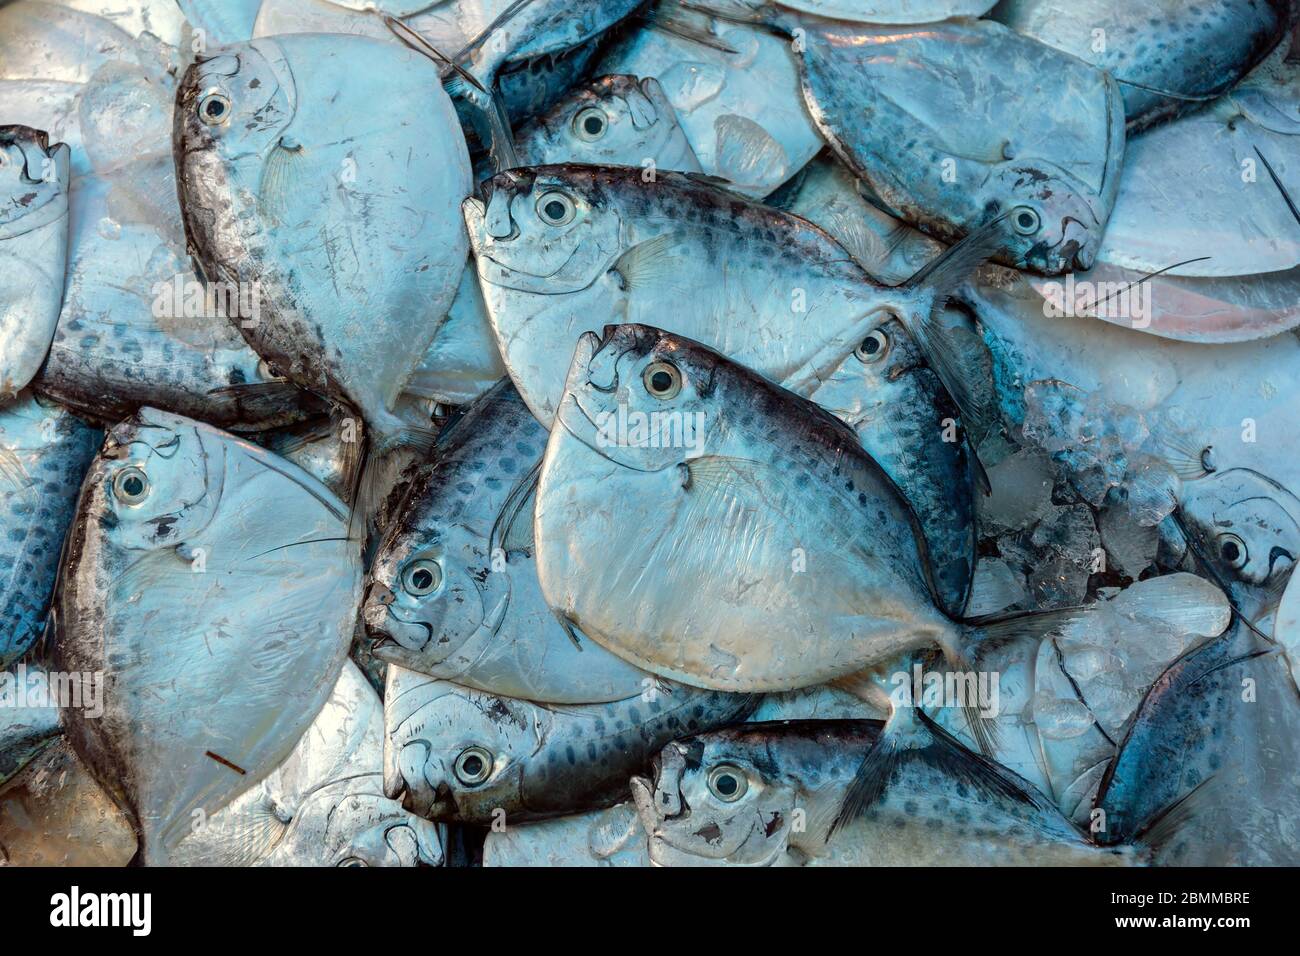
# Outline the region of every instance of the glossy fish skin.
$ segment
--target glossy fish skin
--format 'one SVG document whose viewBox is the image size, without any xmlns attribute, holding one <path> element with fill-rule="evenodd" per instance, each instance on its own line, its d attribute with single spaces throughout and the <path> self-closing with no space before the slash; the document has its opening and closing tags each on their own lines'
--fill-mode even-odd
<svg viewBox="0 0 1300 956">
<path fill-rule="evenodd" d="M 291 754 L 272 774 L 197 827 L 174 851 L 176 865 L 237 866 L 390 866 L 442 865 L 443 857 L 437 826 L 404 812 L 398 804 L 382 795 L 383 717 L 381 701 L 356 666 L 346 661 L 333 692 Z"/>
<path fill-rule="evenodd" d="M 757 701 L 753 696 L 714 693 L 677 685 L 654 685 L 643 695 L 622 701 L 582 705 L 542 705 L 485 693 L 438 680 L 390 664 L 385 700 L 385 793 L 394 797 L 405 791 L 404 806 L 429 820 L 489 825 L 504 811 L 506 826 L 610 806 L 626 798 L 627 777 L 645 766 L 657 749 L 679 735 L 739 722 Z M 468 769 L 487 774 L 479 783 L 466 783 Z"/>
<path fill-rule="evenodd" d="M 34 385 L 39 392 L 98 421 L 111 425 L 146 405 L 201 419 L 219 427 L 253 432 L 288 424 L 325 409 L 322 402 L 271 372 L 221 312 L 200 302 L 202 287 L 186 256 L 180 218 L 170 195 L 175 183 L 171 159 L 163 156 L 132 163 L 111 172 L 78 177 L 72 193 L 72 232 L 66 292 L 50 352 Z"/>
<path fill-rule="evenodd" d="M 138 828 L 143 862 L 162 863 L 188 830 L 195 809 L 210 815 L 276 767 L 291 751 L 332 690 L 351 641 L 361 588 L 360 556 L 347 536 L 348 514 L 344 504 L 310 475 L 283 459 L 205 424 L 146 408 L 113 429 L 85 479 L 65 554 L 58 594 L 56 670 L 82 674 L 103 672 L 104 716 L 92 720 L 80 708 L 64 711 L 65 732 L 95 777 Z"/>
<path fill-rule="evenodd" d="M 404 395 L 452 405 L 467 405 L 494 386 L 506 373 L 499 355 L 478 281 L 474 264 L 470 260 L 464 269 L 455 299 L 418 366 L 404 387 Z"/>
<path fill-rule="evenodd" d="M 188 240 L 208 280 L 257 290 L 261 313 L 256 322 L 239 322 L 240 333 L 275 370 L 303 387 L 358 410 L 380 441 L 392 441 L 405 427 L 392 412 L 399 392 L 437 332 L 436 321 L 452 304 L 468 249 L 455 210 L 470 187 L 469 157 L 450 101 L 440 91 L 437 69 L 426 58 L 399 45 L 359 37 L 305 34 L 253 41 L 216 50 L 192 65 L 178 88 L 173 133 L 178 187 Z"/>
<path fill-rule="evenodd" d="M 1092 266 L 1116 197 L 1124 151 L 1124 113 L 1116 81 L 1093 67 L 987 20 L 954 20 L 915 31 L 832 24 L 809 25 L 802 61 L 805 101 L 831 148 L 897 216 L 950 243 L 997 215 L 1009 213 L 1012 226 L 996 258 L 1005 264 L 1051 276 Z M 1067 115 L 1052 107 L 1064 98 L 1076 105 Z M 1044 124 L 1026 124 L 1026 113 L 1052 118 Z M 1037 103 L 1025 93 L 1036 90 L 1042 98 Z M 961 126 L 954 130 L 951 117 L 961 117 Z"/>
<path fill-rule="evenodd" d="M 0 398 L 11 398 L 28 385 L 37 372 L 53 335 L 62 299 L 68 240 L 68 202 L 70 150 L 64 143 L 51 146 L 46 133 L 23 126 L 0 126 Z"/>
<path fill-rule="evenodd" d="M 1113 2 L 1077 4 L 1052 0 L 1002 0 L 992 18 L 1019 32 L 1103 69 L 1120 82 L 1130 129 L 1145 127 L 1227 91 L 1276 43 L 1287 21 L 1285 0 L 1221 0 L 1193 5 L 1179 0 L 1161 0 L 1139 6 Z"/>
<path fill-rule="evenodd" d="M 865 816 L 836 833 L 829 833 L 844 794 L 866 752 L 879 745 L 881 722 L 866 720 L 760 722 L 693 736 L 667 744 L 655 762 L 655 779 L 632 778 L 632 793 L 650 842 L 650 857 L 657 866 L 741 866 L 1132 865 L 1137 855 L 1131 850 L 1106 850 L 1094 846 L 1025 780 L 965 750 L 937 729 L 926 745 L 906 752 L 884 782 L 882 792 Z M 739 780 L 739 794 L 727 800 L 721 782 Z"/>
<path fill-rule="evenodd" d="M 60 736 L 59 708 L 51 703 L 45 690 L 48 686 L 48 674 L 36 667 L 24 665 L 24 669 L 0 673 L 0 787 Z M 37 701 L 21 694 L 34 688 L 42 695 Z M 19 687 L 24 680 L 27 687 Z"/>
<path fill-rule="evenodd" d="M 1095 804 L 1105 812 L 1107 842 L 1124 840 L 1158 822 L 1167 808 L 1185 800 L 1186 810 L 1158 851 L 1157 862 L 1169 865 L 1296 865 L 1300 860 L 1296 836 L 1300 821 L 1300 800 L 1293 780 L 1300 758 L 1300 701 L 1283 646 L 1255 634 L 1244 622 L 1262 623 L 1275 609 L 1300 555 L 1300 500 L 1266 476 L 1247 469 L 1228 469 L 1187 484 L 1177 515 L 1199 570 L 1224 585 L 1238 613 L 1231 628 L 1222 636 L 1182 656 L 1169 667 L 1148 693 L 1101 785 Z"/>
<path fill-rule="evenodd" d="M 652 77 L 641 79 L 626 75 L 601 76 L 578 88 L 544 115 L 515 131 L 516 145 L 521 165 L 531 166 L 570 163 L 645 167 L 651 161 L 656 169 L 700 172 L 700 165 L 659 82 Z"/>
<path fill-rule="evenodd" d="M 572 636 L 553 615 L 540 591 L 533 558 L 531 485 L 548 437 L 506 379 L 467 411 L 440 439 L 430 462 L 419 468 L 374 560 L 365 614 L 378 659 L 491 693 L 545 703 L 574 704 L 621 700 L 640 694 L 650 682 L 647 674 L 579 635 Z M 437 575 L 433 590 L 415 587 L 411 577 L 422 567 Z"/>
<path fill-rule="evenodd" d="M 481 285 L 505 367 L 535 416 L 548 426 L 556 413 L 577 335 L 609 322 L 665 323 L 664 301 L 688 303 L 671 317 L 671 329 L 724 352 L 735 360 L 803 395 L 856 347 L 885 314 L 912 314 L 929 308 L 924 291 L 881 287 L 825 232 L 805 221 L 680 174 L 660 172 L 653 183 L 643 182 L 639 170 L 614 167 L 557 166 L 510 170 L 482 186 L 487 201 L 471 197 L 463 205 Z M 536 209 L 541 199 L 558 195 L 574 209 L 565 225 L 551 226 Z"/>
<path fill-rule="evenodd" d="M 64 536 L 74 516 L 79 488 L 102 438 L 101 433 L 58 406 L 27 394 L 0 408 L 0 669 L 18 659 L 42 633 L 55 584 Z"/>
<path fill-rule="evenodd" d="M 769 0 L 713 0 L 708 7 L 738 17 L 770 16 L 774 7 L 819 18 L 870 24 L 923 24 L 960 17 L 980 17 L 996 5 L 996 0 Z"/>
<path fill-rule="evenodd" d="M 563 403 L 543 461 L 535 512 L 538 576 L 549 603 L 585 633 L 626 659 L 662 676 L 724 691 L 782 691 L 822 683 L 936 643 L 960 658 L 961 630 L 934 605 L 926 579 L 924 542 L 914 518 L 891 480 L 860 446 L 854 433 L 825 411 L 693 341 L 644 326 L 608 326 L 603 340 L 590 333 L 579 339 Z M 608 423 L 635 413 L 654 423 L 642 446 L 608 435 Z M 680 393 L 663 400 L 648 391 L 653 369 L 674 369 Z M 685 447 L 686 422 L 695 423 L 691 446 Z"/>
</svg>

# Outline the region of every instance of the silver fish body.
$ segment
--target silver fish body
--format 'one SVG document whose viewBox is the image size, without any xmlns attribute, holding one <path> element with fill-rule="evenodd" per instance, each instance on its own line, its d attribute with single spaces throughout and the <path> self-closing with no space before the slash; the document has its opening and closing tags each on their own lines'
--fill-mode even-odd
<svg viewBox="0 0 1300 956">
<path fill-rule="evenodd" d="M 235 866 L 390 866 L 441 865 L 443 857 L 437 826 L 409 814 L 382 794 L 383 748 L 383 712 L 380 700 L 356 666 L 347 661 L 329 698 L 291 754 L 269 776 L 209 818 L 201 819 L 172 854 L 176 865 Z"/>
<path fill-rule="evenodd" d="M 1106 850 L 1093 845 L 1026 781 L 960 747 L 942 731 L 935 728 L 923 746 L 907 751 L 891 769 L 873 805 L 862 818 L 835 832 L 830 832 L 846 788 L 864 754 L 880 745 L 881 723 L 869 720 L 762 722 L 696 735 L 668 744 L 657 757 L 655 779 L 632 778 L 633 796 L 649 839 L 651 860 L 659 866 L 744 866 L 1129 865 L 1138 857 L 1132 850 Z"/>
<path fill-rule="evenodd" d="M 807 14 L 818 18 L 872 24 L 924 24 L 960 17 L 980 17 L 996 5 L 996 0 L 714 0 L 708 7 L 740 18 L 751 18 L 777 7 L 799 14 Z"/>
<path fill-rule="evenodd" d="M 287 756 L 328 697 L 351 642 L 361 586 L 360 558 L 347 534 L 348 509 L 318 481 L 287 461 L 212 427 L 149 408 L 113 429 L 87 475 L 68 542 L 58 595 L 56 669 L 76 674 L 104 674 L 104 714 L 97 720 L 78 710 L 65 712 L 65 731 L 94 776 L 137 826 L 145 863 L 163 862 L 188 830 L 194 810 L 212 815 L 242 790 L 262 779 Z"/>
<path fill-rule="evenodd" d="M 0 671 L 0 786 L 12 777 L 61 735 L 58 704 L 49 693 L 49 676 L 43 669 L 24 665 L 11 671 Z"/>
<path fill-rule="evenodd" d="M 46 133 L 23 126 L 0 126 L 0 398 L 11 398 L 28 385 L 37 372 L 49 347 L 62 300 L 68 241 L 70 150 L 65 144 L 50 144 Z"/>
<path fill-rule="evenodd" d="M 579 340 L 563 403 L 543 460 L 535 512 L 538 576 L 549 603 L 585 633 L 626 659 L 663 676 L 725 691 L 783 691 L 830 681 L 915 649 L 939 644 L 960 658 L 961 628 L 936 608 L 928 582 L 923 535 L 897 489 L 848 428 L 824 411 L 690 340 L 643 326 L 609 326 L 603 340 L 589 333 Z M 622 419 L 644 422 L 641 434 L 618 430 Z"/>
<path fill-rule="evenodd" d="M 1124 154 L 1124 115 L 1117 83 L 1101 71 L 988 20 L 953 20 L 917 31 L 824 23 L 808 27 L 801 61 L 805 99 L 813 118 L 835 152 L 897 216 L 946 241 L 955 240 L 996 215 L 1007 214 L 1011 225 L 996 257 L 1001 263 L 1050 275 L 1092 265 L 1115 200 Z M 1053 106 L 1064 99 L 1075 105 L 1067 115 Z M 1042 123 L 1025 123 L 1026 114 L 1052 118 Z"/>
<path fill-rule="evenodd" d="M 250 345 L 283 376 L 359 411 L 377 436 L 390 439 L 404 427 L 392 408 L 454 298 L 468 249 L 455 210 L 470 186 L 468 153 L 450 102 L 440 90 L 437 70 L 426 58 L 400 46 L 363 37 L 303 34 L 254 41 L 216 50 L 190 67 L 178 90 L 173 133 L 179 193 L 188 239 L 208 280 L 256 291 L 261 316 L 237 324 Z"/>
<path fill-rule="evenodd" d="M 1119 82 L 1130 128 L 1147 126 L 1177 112 L 1192 108 L 1231 88 L 1277 41 L 1287 22 L 1286 2 L 1252 2 L 1248 0 L 1218 0 L 1203 4 L 1187 4 L 1179 0 L 1165 0 L 1140 6 L 1114 2 L 1076 4 L 1050 0 L 1003 0 L 993 17 L 1013 29 L 1105 70 Z"/>
<path fill-rule="evenodd" d="M 493 387 L 506 373 L 498 352 L 474 264 L 470 260 L 463 271 L 455 299 L 419 364 L 404 386 L 403 396 L 452 405 L 467 405 Z"/>
<path fill-rule="evenodd" d="M 620 700 L 638 695 L 653 682 L 647 674 L 586 639 L 570 633 L 552 613 L 541 592 L 532 556 L 533 485 L 548 435 L 506 380 L 473 405 L 440 439 L 431 462 L 418 468 L 372 564 L 369 596 L 364 611 L 378 659 L 490 693 L 545 703 L 574 704 Z"/>
<path fill-rule="evenodd" d="M 78 491 L 103 435 L 59 406 L 27 394 L 0 408 L 0 669 L 20 657 L 43 632 L 58 569 L 64 536 L 74 517 Z"/>
<path fill-rule="evenodd" d="M 719 694 L 676 685 L 653 685 L 642 695 L 621 701 L 580 705 L 544 705 L 476 691 L 390 665 L 385 700 L 385 792 L 394 798 L 405 791 L 404 806 L 429 820 L 481 824 L 526 822 L 611 806 L 626 797 L 627 776 L 644 767 L 657 750 L 676 736 L 739 722 L 757 701 L 749 695 Z"/>
<path fill-rule="evenodd" d="M 635 166 L 647 170 L 701 171 L 700 165 L 659 82 L 651 76 L 643 79 L 627 75 L 609 75 L 596 78 L 573 91 L 552 109 L 515 132 L 516 145 L 521 165 L 535 166 L 568 163 Z"/>
</svg>

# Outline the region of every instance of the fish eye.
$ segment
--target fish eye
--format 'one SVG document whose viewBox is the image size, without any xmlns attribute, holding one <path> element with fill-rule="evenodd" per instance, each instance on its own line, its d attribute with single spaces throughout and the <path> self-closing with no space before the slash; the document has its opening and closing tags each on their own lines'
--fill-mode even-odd
<svg viewBox="0 0 1300 956">
<path fill-rule="evenodd" d="M 201 99 L 198 108 L 198 113 L 201 120 L 208 125 L 222 125 L 228 120 L 231 110 L 231 101 L 224 93 L 214 92 L 208 94 Z"/>
<path fill-rule="evenodd" d="M 350 856 L 340 861 L 337 865 L 339 867 L 367 867 L 368 865 L 365 861 L 360 858 L 354 856 Z"/>
<path fill-rule="evenodd" d="M 472 786 L 482 783 L 490 776 L 493 764 L 493 758 L 491 753 L 482 747 L 469 747 L 460 753 L 454 762 L 453 771 L 457 779 L 465 785 Z"/>
<path fill-rule="evenodd" d="M 112 486 L 115 497 L 120 501 L 129 505 L 136 505 L 140 503 L 147 497 L 149 490 L 149 481 L 144 471 L 137 467 L 132 466 L 122 470 L 115 476 Z"/>
<path fill-rule="evenodd" d="M 1018 233 L 1027 236 L 1037 233 L 1041 226 L 1041 220 L 1037 211 L 1030 206 L 1020 206 L 1013 208 L 1010 214 L 1011 227 Z"/>
<path fill-rule="evenodd" d="M 402 580 L 404 589 L 410 594 L 416 596 L 426 595 L 434 591 L 441 585 L 443 576 L 440 565 L 435 561 L 422 559 L 412 562 L 403 573 Z"/>
<path fill-rule="evenodd" d="M 1225 533 L 1218 536 L 1217 543 L 1219 556 L 1226 564 L 1235 569 L 1243 567 L 1249 559 L 1248 550 L 1244 541 L 1235 534 Z"/>
<path fill-rule="evenodd" d="M 565 225 L 573 219 L 575 212 L 572 200 L 566 194 L 556 191 L 551 191 L 542 195 L 537 202 L 536 207 L 539 217 L 546 223 L 553 226 Z"/>
<path fill-rule="evenodd" d="M 734 765 L 722 764 L 711 769 L 707 778 L 707 784 L 711 793 L 720 800 L 727 802 L 735 802 L 746 794 L 748 787 L 748 780 L 744 771 Z"/>
<path fill-rule="evenodd" d="M 672 363 L 661 361 L 652 363 L 645 368 L 642 377 L 645 388 L 653 396 L 662 400 L 667 400 L 673 398 L 681 391 L 681 373 Z"/>
<path fill-rule="evenodd" d="M 889 350 L 890 340 L 888 336 L 883 330 L 878 329 L 871 332 L 854 351 L 854 356 L 864 363 L 874 363 L 883 359 Z"/>
<path fill-rule="evenodd" d="M 596 107 L 589 107 L 580 111 L 575 117 L 573 124 L 574 131 L 580 139 L 590 142 L 598 140 L 604 135 L 608 127 L 608 121 L 604 111 Z"/>
</svg>

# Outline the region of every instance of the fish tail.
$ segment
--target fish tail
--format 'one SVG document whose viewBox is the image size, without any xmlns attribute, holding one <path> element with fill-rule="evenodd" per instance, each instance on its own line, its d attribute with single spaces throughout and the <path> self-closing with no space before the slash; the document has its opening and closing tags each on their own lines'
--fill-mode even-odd
<svg viewBox="0 0 1300 956">
<path fill-rule="evenodd" d="M 916 273 L 899 290 L 907 295 L 907 307 L 903 308 L 899 317 L 925 356 L 928 363 L 949 393 L 961 414 L 973 448 L 990 432 L 996 420 L 996 394 L 992 382 L 992 363 L 987 347 L 979 336 L 963 328 L 951 328 L 943 322 L 944 310 L 953 293 L 999 249 L 1004 239 L 1001 216 L 964 237 Z"/>
<path fill-rule="evenodd" d="M 469 115 L 475 129 L 488 146 L 489 156 L 494 173 L 518 167 L 520 162 L 509 118 L 501 94 L 497 88 L 485 89 L 478 83 L 471 83 L 457 72 L 446 78 L 443 85 L 448 95 L 466 105 L 472 111 Z"/>
<path fill-rule="evenodd" d="M 349 521 L 349 536 L 365 543 L 371 521 L 379 516 L 384 479 L 417 460 L 424 460 L 432 453 L 438 434 L 437 429 L 404 423 L 394 417 L 391 427 L 383 429 L 368 444 L 353 472 L 354 480 L 351 517 Z"/>
<path fill-rule="evenodd" d="M 1156 814 L 1133 838 L 1132 846 L 1140 861 L 1149 864 L 1153 856 L 1176 839 L 1185 823 L 1197 815 L 1199 807 L 1205 804 L 1217 785 L 1215 776 L 1210 776 Z"/>
</svg>

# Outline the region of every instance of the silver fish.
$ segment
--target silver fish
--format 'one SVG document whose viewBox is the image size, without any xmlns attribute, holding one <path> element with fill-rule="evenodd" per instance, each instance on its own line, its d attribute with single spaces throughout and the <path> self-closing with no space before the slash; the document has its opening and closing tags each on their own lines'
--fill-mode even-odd
<svg viewBox="0 0 1300 956">
<path fill-rule="evenodd" d="M 112 802 L 66 740 L 56 739 L 0 789 L 0 866 L 69 866 L 122 867 L 130 862 L 138 845 L 129 818 Z"/>
<path fill-rule="evenodd" d="M 389 866 L 442 865 L 443 855 L 437 826 L 403 811 L 398 804 L 382 795 L 383 751 L 383 705 L 356 666 L 347 661 L 329 698 L 291 754 L 268 777 L 209 818 L 199 818 L 190 833 L 172 853 L 175 865 L 234 866 Z"/>
<path fill-rule="evenodd" d="M 638 170 L 615 167 L 558 166 L 511 170 L 483 185 L 485 199 L 468 198 L 463 206 L 484 295 L 505 366 L 530 409 L 546 425 L 554 418 L 576 336 L 603 322 L 660 323 L 720 351 L 802 395 L 811 392 L 887 318 L 900 319 L 958 406 L 969 429 L 979 435 L 990 411 L 979 381 L 987 375 L 984 347 L 970 337 L 953 333 L 937 319 L 949 291 L 973 269 L 997 241 L 1000 222 L 983 229 L 901 287 L 881 287 L 824 231 L 797 217 L 749 201 L 690 175 L 662 172 L 646 183 Z M 664 319 L 664 302 L 681 302 L 671 319 Z"/>
<path fill-rule="evenodd" d="M 64 536 L 74 517 L 78 491 L 103 435 L 60 407 L 28 394 L 0 408 L 0 669 L 20 657 L 43 632 L 57 573 Z"/>
<path fill-rule="evenodd" d="M 571 704 L 622 700 L 639 694 L 654 681 L 646 673 L 566 629 L 551 612 L 538 585 L 532 554 L 533 488 L 547 435 L 506 380 L 471 407 L 439 441 L 432 460 L 410 477 L 411 485 L 375 556 L 364 614 L 376 643 L 373 652 L 378 659 L 495 694 L 546 703 Z"/>
<path fill-rule="evenodd" d="M 652 686 L 642 695 L 618 702 L 578 705 L 543 705 L 477 691 L 390 665 L 385 700 L 385 793 L 393 798 L 405 792 L 404 806 L 431 820 L 489 825 L 526 822 L 611 806 L 625 797 L 628 775 L 642 768 L 660 747 L 679 735 L 739 722 L 757 701 L 752 696 L 712 693 L 678 685 Z"/>
<path fill-rule="evenodd" d="M 1188 4 L 1180 0 L 1159 0 L 1139 6 L 1116 2 L 1069 3 L 1058 0 L 1003 0 L 992 17 L 1013 29 L 1105 70 L 1119 82 L 1131 130 L 1148 126 L 1175 113 L 1195 107 L 1231 88 L 1278 40 L 1287 22 L 1287 0 L 1215 0 L 1201 4 Z"/>
<path fill-rule="evenodd" d="M 651 76 L 643 79 L 628 75 L 608 75 L 594 79 L 573 91 L 547 113 L 517 130 L 515 140 L 521 166 L 566 163 L 637 166 L 645 170 L 701 171 L 700 165 L 659 82 Z"/>
<path fill-rule="evenodd" d="M 646 837 L 634 805 L 621 803 L 610 808 L 490 831 L 485 840 L 483 850 L 483 867 L 645 867 L 651 865 Z"/>
<path fill-rule="evenodd" d="M 105 714 L 94 721 L 78 710 L 65 712 L 65 728 L 78 753 L 117 803 L 129 812 L 140 835 L 141 858 L 147 863 L 161 862 L 184 836 L 196 809 L 210 815 L 275 768 L 294 747 L 332 690 L 351 641 L 361 586 L 361 569 L 345 506 L 318 481 L 287 461 L 204 424 L 149 408 L 112 430 L 83 485 L 59 586 L 55 667 L 62 672 L 105 675 Z"/>
<path fill-rule="evenodd" d="M 677 118 L 705 173 L 725 179 L 732 189 L 755 198 L 763 198 L 792 176 L 824 146 L 821 138 L 802 103 L 797 69 L 787 42 L 758 26 L 715 18 L 701 12 L 662 3 L 648 21 L 648 29 L 629 31 L 601 58 L 599 71 L 656 78 L 675 110 Z"/>
<path fill-rule="evenodd" d="M 185 232 L 208 280 L 256 290 L 261 316 L 237 324 L 248 342 L 280 375 L 360 412 L 382 451 L 413 439 L 412 429 L 393 412 L 398 394 L 436 333 L 434 318 L 445 315 L 454 298 L 468 249 L 454 209 L 470 187 L 468 154 L 449 100 L 440 91 L 437 71 L 426 58 L 397 45 L 358 37 L 304 34 L 252 41 L 214 51 L 189 67 L 178 91 L 173 138 Z"/>
<path fill-rule="evenodd" d="M 755 12 L 772 5 L 821 18 L 872 24 L 923 24 L 960 17 L 980 17 L 996 5 L 996 0 L 770 0 L 710 0 L 709 6 L 734 16 L 752 16 Z"/>
<path fill-rule="evenodd" d="M 897 216 L 948 242 L 965 235 L 996 215 L 1007 215 L 1011 228 L 1003 233 L 996 258 L 1005 264 L 1050 275 L 1092 266 L 1114 203 L 1124 152 L 1123 107 L 1116 82 L 1101 71 L 988 20 L 953 20 L 915 31 L 828 23 L 807 26 L 801 56 L 805 101 L 821 132 L 838 156 L 868 185 L 879 200 Z M 1067 115 L 1054 107 L 1064 97 L 1076 105 Z M 1026 123 L 1027 115 L 1051 120 Z"/>
<path fill-rule="evenodd" d="M 0 126 L 0 398 L 12 398 L 31 382 L 47 353 L 61 306 L 68 241 L 68 202 L 70 150 L 64 143 L 51 146 L 46 133 L 23 126 Z"/>
<path fill-rule="evenodd" d="M 1134 865 L 1141 857 L 1133 848 L 1111 850 L 1094 846 L 1025 780 L 961 747 L 938 726 L 929 724 L 922 744 L 886 769 L 868 814 L 848 827 L 832 830 L 841 802 L 862 756 L 880 747 L 881 723 L 867 720 L 826 721 L 820 720 L 752 724 L 696 735 L 668 744 L 657 757 L 654 780 L 634 776 L 631 790 L 649 840 L 651 861 L 660 866 L 741 866 Z"/>
<path fill-rule="evenodd" d="M 549 604 L 589 636 L 626 659 L 663 676 L 725 691 L 782 691 L 831 681 L 916 649 L 940 646 L 953 661 L 966 661 L 981 631 L 956 623 L 936 606 L 920 527 L 893 484 L 844 424 L 816 406 L 686 338 L 643 326 L 608 326 L 603 339 L 590 332 L 579 339 L 561 409 L 544 457 L 534 512 L 538 576 Z M 640 433 L 616 428 L 622 420 L 642 422 Z M 1049 614 L 1031 625 L 1049 627 Z"/>
</svg>

